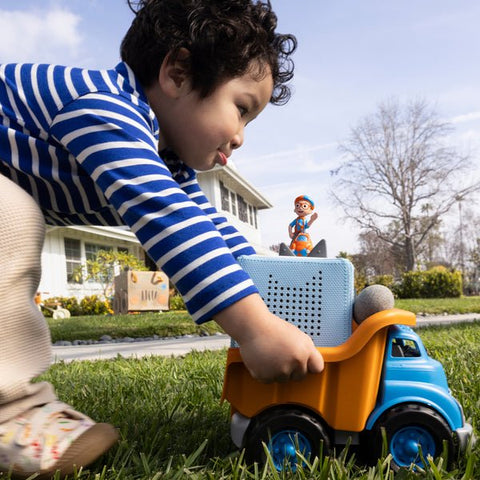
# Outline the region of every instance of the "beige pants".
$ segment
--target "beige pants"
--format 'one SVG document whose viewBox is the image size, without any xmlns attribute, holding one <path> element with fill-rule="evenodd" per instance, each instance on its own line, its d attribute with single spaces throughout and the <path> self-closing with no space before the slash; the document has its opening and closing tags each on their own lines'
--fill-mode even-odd
<svg viewBox="0 0 480 480">
<path fill-rule="evenodd" d="M 45 227 L 42 213 L 32 197 L 13 182 L 0 174 L 0 423 L 1 423 L 30 408 L 56 399 L 52 386 L 47 382 L 31 383 L 33 379 L 49 367 L 51 359 L 51 343 L 47 323 L 35 304 L 33 299 L 38 287 L 41 273 L 41 252 L 44 239 Z"/>
</svg>

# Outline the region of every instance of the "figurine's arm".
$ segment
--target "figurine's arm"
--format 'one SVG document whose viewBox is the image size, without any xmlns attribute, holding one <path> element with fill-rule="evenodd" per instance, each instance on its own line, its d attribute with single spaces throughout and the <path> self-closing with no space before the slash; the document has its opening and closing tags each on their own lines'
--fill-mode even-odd
<svg viewBox="0 0 480 480">
<path fill-rule="evenodd" d="M 290 239 L 292 239 L 294 238 L 295 228 L 295 221 L 294 221 L 290 223 L 288 227 L 288 232 Z"/>
<path fill-rule="evenodd" d="M 316 212 L 312 214 L 309 220 L 308 225 L 311 226 L 314 221 L 318 218 L 318 214 Z"/>
</svg>

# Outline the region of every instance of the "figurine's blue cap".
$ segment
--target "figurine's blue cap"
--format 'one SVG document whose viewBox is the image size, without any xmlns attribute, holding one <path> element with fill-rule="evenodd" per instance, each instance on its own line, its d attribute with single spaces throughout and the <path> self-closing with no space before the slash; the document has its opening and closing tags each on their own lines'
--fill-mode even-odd
<svg viewBox="0 0 480 480">
<path fill-rule="evenodd" d="M 299 201 L 305 201 L 309 202 L 313 210 L 315 207 L 315 205 L 313 201 L 309 196 L 305 195 L 301 195 L 296 198 L 294 203 L 296 203 Z"/>
</svg>

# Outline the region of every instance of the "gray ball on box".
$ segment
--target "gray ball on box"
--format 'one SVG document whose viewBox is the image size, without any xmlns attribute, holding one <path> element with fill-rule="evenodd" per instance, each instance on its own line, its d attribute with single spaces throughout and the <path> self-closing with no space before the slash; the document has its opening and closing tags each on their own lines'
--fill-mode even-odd
<svg viewBox="0 0 480 480">
<path fill-rule="evenodd" d="M 355 321 L 359 324 L 373 314 L 383 310 L 394 308 L 394 296 L 390 289 L 382 285 L 371 285 L 362 290 L 355 299 L 353 311 Z"/>
</svg>

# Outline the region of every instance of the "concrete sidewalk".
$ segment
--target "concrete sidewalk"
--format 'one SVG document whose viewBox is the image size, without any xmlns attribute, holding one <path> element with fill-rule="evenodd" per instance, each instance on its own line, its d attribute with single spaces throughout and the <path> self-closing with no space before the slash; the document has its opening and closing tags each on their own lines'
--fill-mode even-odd
<svg viewBox="0 0 480 480">
<path fill-rule="evenodd" d="M 480 321 L 480 313 L 474 313 L 472 314 L 462 314 L 430 316 L 417 316 L 417 326 L 443 325 L 455 323 L 462 323 L 469 322 Z"/>
<path fill-rule="evenodd" d="M 191 337 L 134 342 L 128 343 L 110 343 L 87 345 L 59 346 L 52 346 L 52 363 L 61 361 L 68 362 L 75 360 L 88 360 L 111 359 L 120 356 L 127 358 L 139 358 L 145 356 L 155 355 L 160 356 L 177 356 L 186 354 L 192 351 L 216 350 L 221 349 L 230 345 L 230 337 L 226 335 L 211 335 L 213 336 Z"/>
<path fill-rule="evenodd" d="M 166 356 L 175 356 L 184 355 L 192 351 L 217 350 L 230 346 L 230 337 L 226 335 L 214 335 L 203 337 L 188 337 L 147 341 L 143 341 L 128 343 L 110 343 L 89 345 L 67 346 L 53 346 L 52 363 L 63 361 L 68 362 L 75 360 L 91 360 L 110 359 L 119 356 L 126 358 L 138 358 L 151 355 Z M 444 325 L 480 320 L 480 314 L 458 314 L 460 315 L 417 316 L 417 326 Z"/>
</svg>

